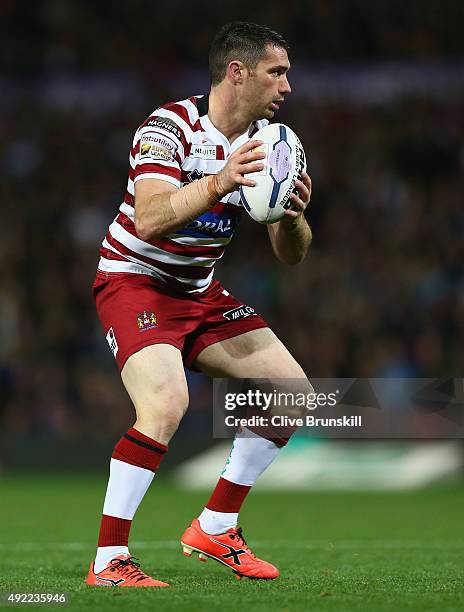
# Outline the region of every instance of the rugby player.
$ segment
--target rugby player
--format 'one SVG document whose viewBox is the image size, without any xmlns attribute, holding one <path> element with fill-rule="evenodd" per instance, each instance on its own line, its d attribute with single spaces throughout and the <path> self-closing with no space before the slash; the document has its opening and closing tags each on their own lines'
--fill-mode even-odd
<svg viewBox="0 0 464 612">
<path fill-rule="evenodd" d="M 213 40 L 209 57 L 211 84 L 209 95 L 195 96 L 157 108 L 136 131 L 131 150 L 128 184 L 124 200 L 102 243 L 98 269 L 93 289 L 98 315 L 136 413 L 135 423 L 120 439 L 113 450 L 95 561 L 91 562 L 86 584 L 105 586 L 140 587 L 169 586 L 143 572 L 127 549 L 132 519 L 155 474 L 189 402 L 184 366 L 212 376 L 242 378 L 305 378 L 304 371 L 260 316 L 234 297 L 213 278 L 215 262 L 220 259 L 232 237 L 242 210 L 238 186 L 256 184 L 245 174 L 262 169 L 264 154 L 254 149 L 260 144 L 253 135 L 271 120 L 290 91 L 288 44 L 281 35 L 257 23 L 233 22 L 222 27 Z M 237 524 L 240 508 L 251 487 L 278 454 L 287 438 L 266 438 L 244 428 L 236 436 L 229 459 L 207 504 L 181 537 L 184 554 L 200 553 L 200 559 L 214 558 L 230 568 L 239 577 L 274 579 L 280 574 L 275 566 L 257 557 L 247 545 Z M 293 265 L 303 261 L 311 241 L 311 231 L 303 213 L 310 200 L 311 180 L 305 172 L 291 197 L 292 207 L 279 222 L 267 226 L 274 254 L 282 262 Z M 238 308 L 239 317 L 229 315 Z"/>
</svg>

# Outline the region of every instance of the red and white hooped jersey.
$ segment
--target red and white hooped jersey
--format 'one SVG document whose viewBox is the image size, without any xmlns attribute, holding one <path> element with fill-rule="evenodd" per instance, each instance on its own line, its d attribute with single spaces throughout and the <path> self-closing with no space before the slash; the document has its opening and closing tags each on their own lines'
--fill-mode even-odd
<svg viewBox="0 0 464 612">
<path fill-rule="evenodd" d="M 206 290 L 212 282 L 215 262 L 221 258 L 237 227 L 240 215 L 243 210 L 238 190 L 225 196 L 212 208 L 184 227 L 151 242 L 143 241 L 137 236 L 134 221 L 134 185 L 136 181 L 148 178 L 164 180 L 179 188 L 204 176 L 218 173 L 224 166 L 229 155 L 251 138 L 256 131 L 269 123 L 263 119 L 252 123 L 248 131 L 235 140 L 231 145 L 226 137 L 213 125 L 208 116 L 208 96 L 194 96 L 185 100 L 166 104 L 153 112 L 136 131 L 130 153 L 130 165 L 128 183 L 124 200 L 102 243 L 98 268 L 107 272 L 123 272 L 147 274 L 165 282 L 174 288 L 189 292 L 200 292 Z"/>
</svg>

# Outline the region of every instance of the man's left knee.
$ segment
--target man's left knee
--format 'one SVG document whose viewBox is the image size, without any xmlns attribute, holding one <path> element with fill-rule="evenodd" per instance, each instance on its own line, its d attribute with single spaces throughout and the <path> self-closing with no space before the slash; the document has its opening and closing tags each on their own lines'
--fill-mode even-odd
<svg viewBox="0 0 464 612">
<path fill-rule="evenodd" d="M 313 392 L 313 388 L 306 374 L 300 364 L 292 358 L 286 362 L 288 363 L 281 364 L 281 374 L 275 378 L 290 379 L 294 379 L 300 381 L 298 386 L 302 388 L 306 392 Z"/>
</svg>

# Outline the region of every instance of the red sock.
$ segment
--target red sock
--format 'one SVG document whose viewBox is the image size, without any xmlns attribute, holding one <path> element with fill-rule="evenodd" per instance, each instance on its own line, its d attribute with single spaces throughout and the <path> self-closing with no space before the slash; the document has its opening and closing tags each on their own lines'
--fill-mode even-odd
<svg viewBox="0 0 464 612">
<path fill-rule="evenodd" d="M 143 434 L 134 428 L 130 428 L 126 434 L 122 437 L 116 445 L 113 452 L 112 457 L 121 461 L 150 470 L 155 472 L 168 448 L 168 447 L 157 442 L 153 439 Z"/>
<path fill-rule="evenodd" d="M 153 472 L 157 471 L 160 463 L 168 447 L 159 443 L 131 427 L 118 442 L 113 451 L 112 458 Z M 103 514 L 100 529 L 98 541 L 98 547 L 117 546 L 127 546 L 132 519 L 122 518 L 118 516 Z M 125 487 L 125 482 L 112 482 L 110 478 L 110 485 L 107 491 L 107 498 L 112 495 L 112 486 Z M 114 511 L 116 515 L 117 507 Z"/>
<path fill-rule="evenodd" d="M 233 513 L 238 513 L 245 498 L 252 486 L 243 485 L 234 483 L 223 478 L 220 478 L 206 506 L 207 509 L 218 512 Z"/>
<path fill-rule="evenodd" d="M 132 521 L 111 516 L 106 515 L 102 515 L 101 523 L 98 541 L 98 547 L 109 546 L 128 546 L 128 539 Z"/>
</svg>

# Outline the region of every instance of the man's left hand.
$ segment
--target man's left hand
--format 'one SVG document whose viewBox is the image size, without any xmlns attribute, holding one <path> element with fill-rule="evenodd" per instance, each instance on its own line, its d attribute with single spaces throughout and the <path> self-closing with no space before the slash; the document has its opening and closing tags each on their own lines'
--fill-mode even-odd
<svg viewBox="0 0 464 612">
<path fill-rule="evenodd" d="M 290 197 L 292 204 L 291 209 L 287 209 L 284 214 L 284 217 L 292 218 L 295 219 L 303 214 L 310 201 L 312 184 L 311 179 L 307 173 L 303 171 L 302 176 L 302 181 L 298 180 L 295 183 L 295 187 L 298 193 L 292 193 Z"/>
</svg>

